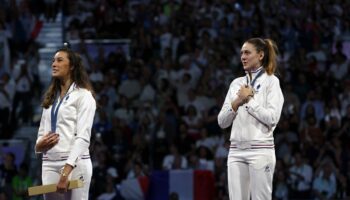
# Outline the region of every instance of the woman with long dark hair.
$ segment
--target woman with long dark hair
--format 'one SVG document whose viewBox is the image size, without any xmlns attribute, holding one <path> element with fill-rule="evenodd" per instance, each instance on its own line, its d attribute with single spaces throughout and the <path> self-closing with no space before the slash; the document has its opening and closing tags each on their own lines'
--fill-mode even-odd
<svg viewBox="0 0 350 200">
<path fill-rule="evenodd" d="M 52 80 L 44 96 L 42 104 L 43 111 L 35 147 L 35 151 L 42 154 L 42 184 L 57 184 L 57 192 L 45 194 L 43 199 L 76 199 L 83 200 L 88 199 L 89 189 L 92 173 L 92 164 L 90 159 L 89 148 L 92 128 L 96 107 L 95 95 L 87 73 L 78 54 L 67 48 L 57 50 L 52 61 Z M 69 180 L 75 180 L 80 178 L 84 183 L 84 187 L 68 191 L 67 189 Z"/>
</svg>

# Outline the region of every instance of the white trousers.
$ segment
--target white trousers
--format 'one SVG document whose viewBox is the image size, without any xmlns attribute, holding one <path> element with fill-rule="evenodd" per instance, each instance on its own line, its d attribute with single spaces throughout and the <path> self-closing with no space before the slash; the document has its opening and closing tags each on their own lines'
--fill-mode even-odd
<svg viewBox="0 0 350 200">
<path fill-rule="evenodd" d="M 89 190 L 92 174 L 92 164 L 90 158 L 86 159 L 79 159 L 76 163 L 76 167 L 72 171 L 69 176 L 69 180 L 74 180 L 78 179 L 83 181 L 84 185 L 82 188 L 72 189 L 74 190 L 69 190 L 65 193 L 49 193 L 44 195 L 44 200 L 88 200 L 89 196 Z M 60 178 L 60 171 L 65 164 L 65 160 L 63 161 L 43 161 L 42 168 L 42 180 L 43 184 L 57 184 Z"/>
<path fill-rule="evenodd" d="M 274 148 L 246 149 L 230 148 L 227 164 L 228 164 L 228 187 L 230 200 L 250 200 L 250 196 L 252 200 L 268 200 L 272 199 L 272 191 L 273 175 L 276 163 L 275 152 Z"/>
</svg>

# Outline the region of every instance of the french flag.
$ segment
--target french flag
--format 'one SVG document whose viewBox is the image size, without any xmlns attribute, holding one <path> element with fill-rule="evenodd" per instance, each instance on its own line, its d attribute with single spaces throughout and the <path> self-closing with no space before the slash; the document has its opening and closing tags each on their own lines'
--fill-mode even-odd
<svg viewBox="0 0 350 200">
<path fill-rule="evenodd" d="M 146 176 L 141 176 L 141 177 L 129 179 L 125 179 L 125 180 L 121 182 L 120 189 L 119 187 L 120 194 L 122 197 L 122 199 L 129 200 L 139 200 L 146 199 L 147 191 L 149 187 L 149 178 Z"/>
<path fill-rule="evenodd" d="M 162 200 L 169 199 L 170 193 L 177 193 L 177 194 L 181 200 L 210 200 L 214 199 L 215 185 L 214 187 L 215 182 L 214 177 L 212 172 L 208 170 L 172 170 L 168 171 L 154 171 L 150 176 L 149 186 L 146 200 Z"/>
</svg>

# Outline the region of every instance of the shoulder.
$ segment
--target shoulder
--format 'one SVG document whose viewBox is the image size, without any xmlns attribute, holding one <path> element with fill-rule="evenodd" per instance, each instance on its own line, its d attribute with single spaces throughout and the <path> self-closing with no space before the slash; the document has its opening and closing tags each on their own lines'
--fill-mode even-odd
<svg viewBox="0 0 350 200">
<path fill-rule="evenodd" d="M 76 88 L 75 90 L 75 94 L 77 95 L 79 100 L 84 101 L 82 100 L 87 101 L 91 101 L 95 102 L 95 98 L 93 96 L 91 91 L 85 88 Z"/>
<path fill-rule="evenodd" d="M 270 82 L 274 84 L 279 84 L 280 81 L 278 77 L 275 75 L 274 74 L 270 75 L 266 74 L 266 79 Z"/>
<path fill-rule="evenodd" d="M 85 88 L 84 88 L 79 87 L 75 88 L 76 93 L 80 96 L 91 96 L 89 95 L 93 96 L 92 95 L 91 91 Z"/>
<path fill-rule="evenodd" d="M 242 77 L 238 77 L 231 81 L 233 82 L 230 83 L 230 87 L 232 87 L 236 85 L 240 85 L 244 83 L 245 83 L 246 79 L 246 77 L 244 76 L 240 76 Z"/>
</svg>

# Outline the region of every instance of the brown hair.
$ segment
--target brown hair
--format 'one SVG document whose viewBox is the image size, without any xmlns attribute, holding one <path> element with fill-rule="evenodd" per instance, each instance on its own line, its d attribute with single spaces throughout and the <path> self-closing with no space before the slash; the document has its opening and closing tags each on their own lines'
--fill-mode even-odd
<svg viewBox="0 0 350 200">
<path fill-rule="evenodd" d="M 269 39 L 256 38 L 252 38 L 250 39 L 249 39 L 245 42 L 252 44 L 256 48 L 257 52 L 263 51 L 264 53 L 264 57 L 262 61 L 262 64 L 265 69 L 267 73 L 267 74 L 271 75 L 275 73 L 277 66 L 277 59 L 278 49 L 276 44 L 273 40 Z"/>
<path fill-rule="evenodd" d="M 82 63 L 82 60 L 80 56 L 69 48 L 61 48 L 55 52 L 55 54 L 58 52 L 66 52 L 69 60 L 70 66 L 74 68 L 73 69 L 71 75 L 71 80 L 75 83 L 77 87 L 82 88 L 84 88 L 90 91 L 95 98 L 95 93 L 94 91 L 88 75 Z M 60 80 L 56 78 L 52 78 L 51 82 L 46 92 L 45 92 L 42 104 L 41 103 L 42 107 L 47 108 L 51 105 L 52 105 L 55 99 L 56 95 L 57 92 L 60 91 Z"/>
</svg>

